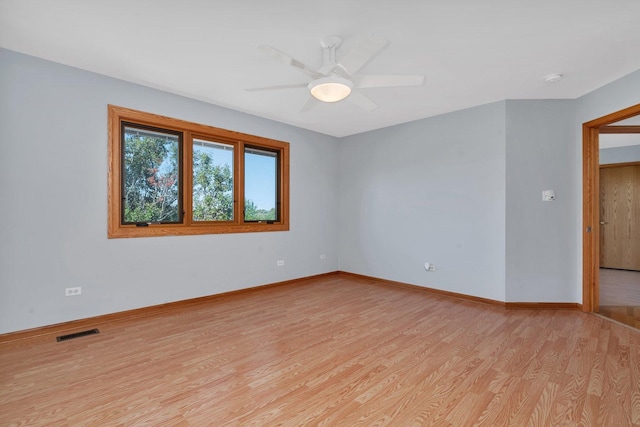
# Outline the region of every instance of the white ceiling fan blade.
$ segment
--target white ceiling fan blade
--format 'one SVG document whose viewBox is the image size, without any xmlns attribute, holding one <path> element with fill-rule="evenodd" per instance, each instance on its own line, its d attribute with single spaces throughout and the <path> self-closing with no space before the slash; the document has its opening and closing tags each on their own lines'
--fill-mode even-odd
<svg viewBox="0 0 640 427">
<path fill-rule="evenodd" d="M 361 88 L 388 87 L 415 86 L 420 86 L 424 84 L 424 75 L 361 75 L 354 78 L 356 87 Z"/>
<path fill-rule="evenodd" d="M 353 75 L 382 50 L 388 43 L 387 39 L 374 35 L 370 35 L 367 39 L 357 47 L 345 55 L 338 63 L 347 70 L 347 72 Z"/>
<path fill-rule="evenodd" d="M 371 111 L 377 108 L 377 105 L 369 98 L 361 92 L 357 90 L 353 90 L 350 94 L 345 100 L 367 111 Z"/>
<path fill-rule="evenodd" d="M 313 96 L 309 96 L 307 100 L 303 106 L 301 107 L 300 112 L 304 112 L 308 111 L 314 107 L 317 103 L 318 102 Z"/>
<path fill-rule="evenodd" d="M 326 77 L 325 75 L 314 69 L 297 60 L 291 56 L 271 46 L 260 46 L 259 50 L 275 58 L 286 65 L 288 65 L 301 70 L 306 74 L 314 78 Z"/>
<path fill-rule="evenodd" d="M 308 83 L 301 83 L 297 84 L 292 84 L 278 85 L 261 87 L 249 88 L 245 89 L 245 91 L 261 91 L 276 90 L 287 89 L 302 88 L 306 88 L 308 85 Z"/>
</svg>

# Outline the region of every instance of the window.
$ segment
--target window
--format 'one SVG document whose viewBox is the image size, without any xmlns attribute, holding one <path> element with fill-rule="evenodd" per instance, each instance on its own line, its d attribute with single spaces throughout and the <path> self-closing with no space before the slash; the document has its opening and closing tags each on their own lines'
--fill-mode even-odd
<svg viewBox="0 0 640 427">
<path fill-rule="evenodd" d="M 121 216 L 123 224 L 152 223 L 180 223 L 182 219 L 182 211 L 180 207 L 181 184 L 180 173 L 180 156 L 182 141 L 182 134 L 175 132 L 170 132 L 123 122 L 121 126 L 123 164 L 121 186 L 122 197 Z"/>
<path fill-rule="evenodd" d="M 109 213 L 108 234 L 109 238 L 272 231 L 289 230 L 288 193 L 289 181 L 289 143 L 278 141 L 109 105 Z"/>
<path fill-rule="evenodd" d="M 278 211 L 277 207 L 278 203 L 278 172 L 278 152 L 249 147 L 245 147 L 244 161 L 245 167 L 245 206 L 244 215 L 245 221 L 258 221 L 262 220 L 275 221 L 278 219 Z"/>
<path fill-rule="evenodd" d="M 234 149 L 233 145 L 213 142 L 200 139 L 193 139 L 192 194 L 193 221 L 232 221 L 234 217 L 234 181 L 233 177 Z"/>
</svg>

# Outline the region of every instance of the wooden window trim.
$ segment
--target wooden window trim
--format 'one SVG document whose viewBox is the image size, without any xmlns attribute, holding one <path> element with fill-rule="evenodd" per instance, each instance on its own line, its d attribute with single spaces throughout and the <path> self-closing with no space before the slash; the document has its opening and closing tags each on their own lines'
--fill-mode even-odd
<svg viewBox="0 0 640 427">
<path fill-rule="evenodd" d="M 280 231 L 289 231 L 289 144 L 285 142 L 223 129 L 108 104 L 108 238 L 147 237 L 167 236 Z M 151 224 L 146 227 L 139 227 L 133 224 L 122 224 L 121 219 L 122 206 L 121 191 L 121 126 L 122 121 L 143 125 L 183 132 L 183 164 L 181 177 L 183 185 L 183 222 L 179 224 Z M 234 221 L 192 221 L 192 138 L 200 138 L 234 145 Z M 280 158 L 280 167 L 278 173 L 280 212 L 278 222 L 244 222 L 244 155 L 244 144 L 252 146 L 278 151 Z"/>
</svg>

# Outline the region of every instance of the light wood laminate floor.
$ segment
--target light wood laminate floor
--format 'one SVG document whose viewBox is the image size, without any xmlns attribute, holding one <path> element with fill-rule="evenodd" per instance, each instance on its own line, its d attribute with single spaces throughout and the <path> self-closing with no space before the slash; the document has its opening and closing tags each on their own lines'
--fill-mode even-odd
<svg viewBox="0 0 640 427">
<path fill-rule="evenodd" d="M 331 275 L 294 284 L 229 296 L 197 306 L 148 317 L 97 325 L 100 334 L 58 343 L 53 339 L 0 344 L 0 425 L 59 426 L 171 426 L 420 426 L 640 426 L 640 332 L 593 315 L 571 310 L 510 310 L 403 288 L 398 288 L 344 275 Z"/>
<path fill-rule="evenodd" d="M 612 319 L 636 328 L 640 329 L 640 272 L 623 270 L 605 269 L 601 268 L 599 285 L 600 293 L 600 302 L 599 313 Z"/>
</svg>

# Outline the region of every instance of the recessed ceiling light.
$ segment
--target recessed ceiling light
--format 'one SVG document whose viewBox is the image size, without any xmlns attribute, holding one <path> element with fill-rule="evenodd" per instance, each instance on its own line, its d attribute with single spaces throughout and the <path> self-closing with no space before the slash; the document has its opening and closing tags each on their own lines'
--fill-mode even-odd
<svg viewBox="0 0 640 427">
<path fill-rule="evenodd" d="M 563 79 L 563 75 L 558 73 L 554 73 L 556 74 L 550 74 L 544 77 L 544 82 L 549 84 L 556 83 Z"/>
</svg>

